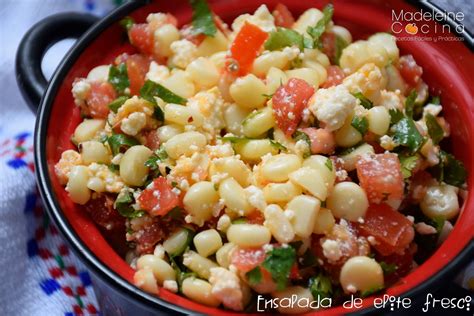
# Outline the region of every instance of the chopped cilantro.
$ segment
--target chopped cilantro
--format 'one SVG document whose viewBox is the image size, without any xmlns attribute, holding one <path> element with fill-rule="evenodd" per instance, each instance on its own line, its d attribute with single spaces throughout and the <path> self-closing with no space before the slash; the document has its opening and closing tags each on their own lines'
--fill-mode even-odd
<svg viewBox="0 0 474 316">
<path fill-rule="evenodd" d="M 309 148 L 311 148 L 311 141 L 308 135 L 305 133 L 301 131 L 296 131 L 292 136 L 296 143 L 297 142 L 300 140 L 301 140 L 305 141 L 308 145 Z M 311 152 L 309 151 L 305 153 L 304 152 L 303 158 L 306 158 L 310 156 L 311 154 Z"/>
<path fill-rule="evenodd" d="M 332 61 L 333 64 L 339 65 L 339 61 L 342 54 L 342 52 L 348 45 L 348 43 L 341 37 L 337 35 L 336 36 L 335 54 Z"/>
<path fill-rule="evenodd" d="M 297 46 L 300 50 L 304 50 L 304 41 L 302 35 L 296 31 L 286 28 L 278 27 L 276 31 L 270 32 L 269 37 L 266 41 L 264 45 L 265 49 L 272 51 L 281 49 L 282 48 L 290 46 Z"/>
<path fill-rule="evenodd" d="M 399 122 L 404 116 L 402 112 L 400 110 L 396 109 L 390 109 L 389 112 L 391 118 L 390 123 L 390 125 L 393 125 Z"/>
<path fill-rule="evenodd" d="M 333 164 L 332 160 L 328 158 L 326 161 L 325 166 L 331 171 L 333 171 Z"/>
<path fill-rule="evenodd" d="M 243 217 L 239 218 L 238 218 L 232 221 L 232 224 L 243 224 L 247 223 L 247 219 Z"/>
<path fill-rule="evenodd" d="M 375 287 L 375 288 L 360 292 L 360 296 L 363 298 L 367 297 L 380 291 L 385 288 L 383 287 L 385 286 L 381 286 L 379 287 Z"/>
<path fill-rule="evenodd" d="M 213 14 L 206 0 L 189 0 L 193 10 L 192 21 L 193 30 L 195 34 L 202 34 L 213 37 L 217 31 L 216 23 L 215 25 Z"/>
<path fill-rule="evenodd" d="M 115 173 L 119 171 L 119 165 L 111 164 L 109 165 L 108 166 L 109 170 Z"/>
<path fill-rule="evenodd" d="M 432 140 L 435 145 L 437 144 L 443 139 L 444 135 L 444 131 L 442 127 L 439 124 L 436 118 L 432 114 L 428 113 L 425 117 L 426 124 L 428 131 L 428 133 Z"/>
<path fill-rule="evenodd" d="M 398 269 L 397 265 L 393 263 L 390 263 L 390 264 L 383 261 L 379 262 L 379 263 L 385 275 L 386 274 L 390 274 L 394 272 Z"/>
<path fill-rule="evenodd" d="M 140 143 L 134 138 L 133 137 L 122 134 L 115 134 L 111 136 L 110 136 L 107 141 L 112 151 L 113 155 L 115 155 L 119 153 L 123 150 L 124 151 L 129 148 L 136 145 L 140 145 Z"/>
<path fill-rule="evenodd" d="M 355 92 L 357 93 L 353 93 L 353 96 L 357 98 L 360 102 L 361 104 L 364 108 L 369 109 L 373 107 L 373 102 L 367 98 L 360 92 Z"/>
<path fill-rule="evenodd" d="M 128 88 L 130 84 L 125 63 L 122 63 L 117 66 L 111 66 L 109 72 L 108 80 L 119 94 L 124 94 L 126 89 Z"/>
<path fill-rule="evenodd" d="M 354 116 L 351 123 L 352 127 L 353 127 L 363 136 L 365 135 L 368 129 L 368 122 L 367 118 L 363 117 Z"/>
<path fill-rule="evenodd" d="M 246 137 L 230 136 L 225 136 L 220 138 L 223 141 L 229 142 L 233 144 L 234 144 L 242 142 L 245 142 L 251 139 Z"/>
<path fill-rule="evenodd" d="M 120 25 L 127 31 L 129 31 L 132 27 L 135 22 L 133 18 L 129 16 L 127 16 L 120 21 Z"/>
<path fill-rule="evenodd" d="M 412 170 L 416 167 L 420 159 L 421 158 L 417 155 L 409 156 L 403 155 L 399 155 L 399 159 L 400 161 L 402 174 L 404 179 L 410 178 L 412 174 Z"/>
<path fill-rule="evenodd" d="M 128 100 L 128 97 L 126 96 L 121 96 L 119 97 L 113 101 L 108 105 L 109 108 L 112 112 L 117 113 L 118 109 Z"/>
<path fill-rule="evenodd" d="M 331 20 L 332 16 L 333 16 L 334 8 L 332 4 L 327 4 L 329 5 L 326 5 L 322 12 L 323 12 L 323 17 L 318 21 L 314 27 L 310 25 L 307 29 L 307 33 L 312 37 L 314 45 L 314 47 L 319 47 L 321 35 L 325 32 L 326 28 L 326 27 Z"/>
<path fill-rule="evenodd" d="M 187 101 L 186 99 L 174 93 L 168 89 L 158 83 L 154 82 L 150 80 L 147 80 L 140 90 L 140 95 L 145 99 L 152 103 L 157 104 L 154 98 L 155 96 L 160 98 L 167 103 L 171 103 L 184 105 Z"/>
<path fill-rule="evenodd" d="M 286 287 L 290 273 L 291 269 L 296 261 L 296 250 L 292 247 L 288 246 L 284 247 L 273 248 L 271 251 L 267 252 L 267 255 L 262 265 L 265 269 L 271 273 L 272 279 L 276 282 L 277 286 L 277 290 L 282 290 Z"/>
<path fill-rule="evenodd" d="M 332 285 L 330 280 L 329 277 L 320 272 L 318 276 L 312 277 L 309 281 L 309 288 L 314 299 L 316 300 L 320 300 L 326 298 L 330 298 L 332 293 L 333 293 Z"/>
<path fill-rule="evenodd" d="M 404 146 L 410 148 L 411 152 L 416 152 L 422 145 L 424 141 L 423 137 L 422 137 L 417 128 L 412 118 L 404 117 L 395 124 L 392 128 L 394 132 L 393 136 L 393 140 L 397 143 Z"/>
<path fill-rule="evenodd" d="M 439 156 L 440 162 L 436 169 L 437 169 L 438 173 L 437 177 L 440 182 L 444 182 L 451 185 L 460 187 L 466 182 L 467 173 L 463 163 L 455 158 L 453 155 L 441 150 Z"/>
<path fill-rule="evenodd" d="M 440 97 L 438 96 L 432 96 L 429 102 L 428 103 L 436 105 L 440 105 L 441 104 L 440 99 Z"/>
<path fill-rule="evenodd" d="M 274 140 L 270 139 L 270 144 L 275 148 L 281 151 L 285 151 L 288 149 L 285 146 L 278 142 Z"/>
<path fill-rule="evenodd" d="M 262 274 L 259 266 L 258 266 L 253 269 L 247 272 L 246 275 L 248 279 L 249 284 L 253 286 L 256 285 L 257 285 L 261 282 L 262 278 Z"/>
<path fill-rule="evenodd" d="M 131 204 L 135 203 L 134 202 L 133 194 L 130 192 L 125 192 L 127 193 L 121 192 L 117 197 L 114 204 L 115 209 L 118 211 L 121 216 L 128 218 L 136 218 L 141 217 L 145 214 L 144 211 L 134 209 Z"/>
<path fill-rule="evenodd" d="M 414 110 L 415 105 L 415 101 L 417 97 L 417 93 L 416 90 L 413 89 L 409 94 L 406 99 L 405 102 L 405 113 L 407 117 L 412 118 L 413 118 L 414 113 L 415 109 Z"/>
</svg>

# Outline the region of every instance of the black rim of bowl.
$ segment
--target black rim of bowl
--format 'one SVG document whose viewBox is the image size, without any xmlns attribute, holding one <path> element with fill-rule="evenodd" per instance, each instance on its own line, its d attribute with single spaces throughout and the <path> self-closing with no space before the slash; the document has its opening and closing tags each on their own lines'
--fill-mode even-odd
<svg viewBox="0 0 474 316">
<path fill-rule="evenodd" d="M 172 311 L 184 314 L 196 313 L 195 311 L 173 304 L 158 297 L 147 293 L 139 289 L 110 269 L 91 252 L 74 230 L 63 213 L 55 195 L 52 190 L 45 153 L 47 132 L 53 103 L 56 93 L 70 69 L 91 41 L 97 37 L 107 28 L 130 12 L 150 2 L 150 0 L 130 1 L 119 7 L 98 22 L 79 39 L 68 52 L 58 66 L 41 101 L 39 109 L 35 128 L 34 149 L 37 181 L 46 211 L 53 220 L 75 253 L 80 257 L 82 262 L 98 277 L 116 290 L 132 298 L 151 311 Z M 429 279 L 404 293 L 399 297 L 415 297 L 437 286 L 456 272 L 457 268 L 464 264 L 471 258 L 474 251 L 474 241 L 472 241 L 448 264 Z M 372 306 L 351 314 L 366 314 L 378 311 Z M 417 4 L 425 9 L 433 9 L 421 3 Z"/>
</svg>

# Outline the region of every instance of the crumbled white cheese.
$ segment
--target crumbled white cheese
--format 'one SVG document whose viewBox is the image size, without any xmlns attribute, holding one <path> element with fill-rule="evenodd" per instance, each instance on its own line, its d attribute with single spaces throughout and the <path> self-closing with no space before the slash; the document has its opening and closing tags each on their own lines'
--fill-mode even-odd
<svg viewBox="0 0 474 316">
<path fill-rule="evenodd" d="M 100 179 L 103 183 L 105 187 L 105 191 L 112 193 L 119 193 L 125 185 L 121 178 L 115 173 L 109 169 L 107 165 L 101 164 L 93 163 L 88 166 L 88 168 L 91 174 L 91 178 L 96 178 Z"/>
<path fill-rule="evenodd" d="M 185 39 L 181 39 L 183 40 L 174 41 L 170 46 L 172 53 L 170 60 L 171 65 L 184 69 L 197 57 L 197 47 L 191 42 Z"/>
<path fill-rule="evenodd" d="M 166 23 L 168 18 L 167 14 L 163 13 L 152 13 L 148 15 L 146 19 L 147 23 L 155 23 L 159 25 L 165 24 Z"/>
<path fill-rule="evenodd" d="M 140 112 L 132 112 L 128 117 L 123 119 L 120 127 L 123 132 L 128 135 L 134 136 L 136 135 L 145 127 L 146 123 L 146 116 L 144 113 Z"/>
<path fill-rule="evenodd" d="M 253 15 L 247 14 L 243 14 L 239 16 L 233 21 L 232 25 L 232 29 L 235 35 L 240 29 L 244 24 L 246 22 L 253 24 L 257 26 L 266 32 L 270 32 L 276 30 L 273 16 L 268 9 L 266 5 L 263 4 L 255 11 Z"/>
<path fill-rule="evenodd" d="M 77 80 L 73 83 L 72 92 L 74 99 L 75 104 L 78 106 L 82 105 L 85 101 L 86 99 L 89 95 L 91 90 L 91 86 L 89 82 L 85 79 L 79 79 L 81 80 Z"/>
<path fill-rule="evenodd" d="M 431 103 L 424 106 L 423 111 L 423 117 L 424 117 L 428 114 L 430 114 L 436 117 L 442 111 L 442 107 L 441 105 L 431 104 Z"/>
<path fill-rule="evenodd" d="M 155 256 L 161 259 L 164 259 L 165 255 L 165 251 L 164 247 L 160 244 L 157 244 L 154 249 L 154 253 L 153 251 L 154 256 Z"/>
<path fill-rule="evenodd" d="M 69 174 L 74 166 L 83 164 L 82 157 L 79 153 L 74 150 L 66 150 L 61 154 L 61 158 L 55 166 L 55 172 L 61 184 L 66 184 L 69 178 Z"/>
<path fill-rule="evenodd" d="M 217 230 L 224 232 L 224 233 L 228 231 L 227 230 L 231 225 L 231 221 L 230 217 L 226 214 L 223 214 L 219 219 L 217 223 Z"/>
<path fill-rule="evenodd" d="M 309 101 L 309 108 L 314 115 L 322 122 L 325 124 L 325 128 L 331 131 L 334 131 L 342 127 L 346 119 L 353 111 L 358 102 L 358 100 L 350 93 L 346 87 L 341 85 L 340 85 L 326 89 L 319 89 Z"/>
<path fill-rule="evenodd" d="M 263 212 L 267 206 L 264 195 L 263 191 L 259 188 L 253 185 L 250 186 L 244 189 L 245 192 L 248 200 L 250 204 L 251 205 L 259 210 Z"/>
<path fill-rule="evenodd" d="M 243 299 L 244 295 L 243 294 L 242 285 L 240 280 L 238 276 L 234 273 L 224 268 L 220 267 L 214 267 L 210 269 L 210 276 L 209 281 L 212 286 L 211 294 L 215 297 L 222 301 L 223 305 L 228 308 L 236 311 L 240 311 L 244 309 Z"/>
<path fill-rule="evenodd" d="M 363 66 L 354 73 L 350 75 L 343 80 L 343 85 L 348 89 L 350 93 L 360 92 L 366 97 L 376 104 L 379 104 L 381 100 L 381 91 L 384 87 L 384 82 L 382 73 L 380 69 L 376 65 L 372 63 L 368 63 Z"/>
<path fill-rule="evenodd" d="M 380 93 L 380 105 L 385 107 L 387 110 L 396 109 L 402 111 L 404 107 L 402 102 L 401 99 L 401 94 L 399 90 L 398 90 L 394 92 L 392 91 L 382 90 Z"/>
<path fill-rule="evenodd" d="M 170 76 L 170 72 L 168 67 L 159 64 L 154 61 L 151 61 L 149 69 L 145 77 L 146 79 L 159 83 L 163 82 L 166 79 Z"/>
<path fill-rule="evenodd" d="M 393 140 L 393 138 L 387 135 L 383 135 L 380 139 L 380 146 L 386 150 L 391 151 L 396 147 L 399 145 Z"/>
<path fill-rule="evenodd" d="M 295 46 L 291 46 L 291 47 L 288 46 L 284 48 L 282 52 L 284 53 L 289 60 L 292 60 L 298 57 L 300 53 L 300 52 L 299 48 Z"/>
<path fill-rule="evenodd" d="M 331 262 L 335 262 L 339 260 L 342 256 L 342 253 L 340 249 L 339 244 L 336 240 L 328 239 L 327 239 L 323 242 L 322 247 L 324 256 Z"/>
</svg>

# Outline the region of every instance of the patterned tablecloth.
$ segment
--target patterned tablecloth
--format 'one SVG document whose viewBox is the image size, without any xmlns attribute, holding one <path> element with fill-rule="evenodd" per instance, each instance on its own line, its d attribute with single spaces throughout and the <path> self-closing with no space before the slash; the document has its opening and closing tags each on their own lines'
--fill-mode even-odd
<svg viewBox="0 0 474 316">
<path fill-rule="evenodd" d="M 35 185 L 32 145 L 34 117 L 25 105 L 17 88 L 14 73 L 14 56 L 21 37 L 31 25 L 45 16 L 62 11 L 87 11 L 101 16 L 122 1 L 119 0 L 2 0 L 0 11 L 0 197 L 0 315 L 63 315 L 98 314 L 98 307 L 88 272 L 69 250 L 54 225 L 50 222 L 43 209 Z M 43 67 L 46 74 L 51 74 L 64 53 L 65 48 L 72 43 L 61 44 L 48 53 Z M 474 267 L 472 263 L 467 271 L 458 276 L 460 283 L 474 287 L 472 278 Z M 472 16 L 465 23 L 472 25 Z M 465 5 L 472 5 L 472 1 L 466 1 Z"/>
</svg>

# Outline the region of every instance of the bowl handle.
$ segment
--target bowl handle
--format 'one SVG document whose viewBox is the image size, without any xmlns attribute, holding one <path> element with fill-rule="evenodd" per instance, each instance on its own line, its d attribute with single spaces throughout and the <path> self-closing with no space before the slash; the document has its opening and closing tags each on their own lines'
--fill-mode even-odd
<svg viewBox="0 0 474 316">
<path fill-rule="evenodd" d="M 41 67 L 41 63 L 45 53 L 50 47 L 61 40 L 68 38 L 78 38 L 90 28 L 99 18 L 89 14 L 68 12 L 52 15 L 40 21 L 31 27 L 26 33 L 21 41 L 16 54 L 16 73 L 17 83 L 24 98 L 31 110 L 36 113 L 38 107 L 43 94 L 46 89 L 48 82 L 43 73 Z"/>
</svg>

